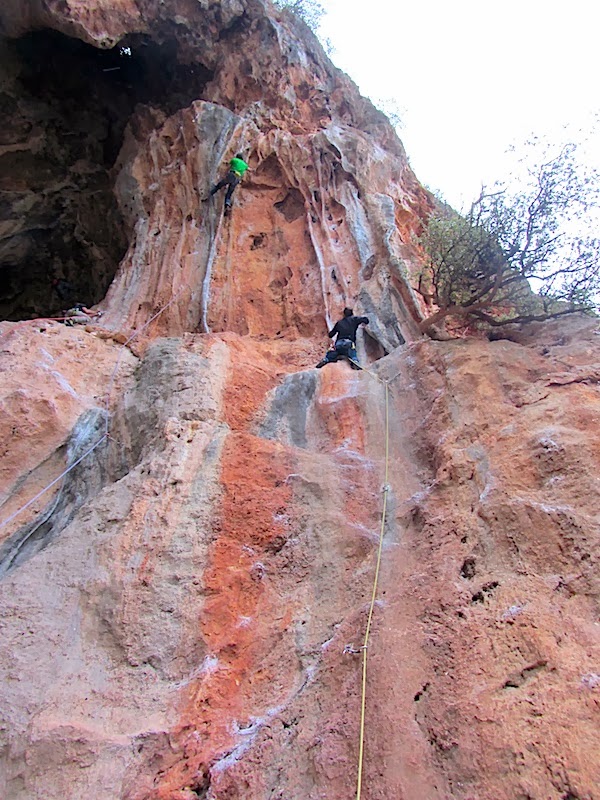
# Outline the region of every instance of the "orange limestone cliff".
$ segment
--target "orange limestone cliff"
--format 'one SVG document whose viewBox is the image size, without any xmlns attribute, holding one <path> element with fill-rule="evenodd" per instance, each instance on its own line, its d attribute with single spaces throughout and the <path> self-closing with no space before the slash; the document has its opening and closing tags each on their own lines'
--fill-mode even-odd
<svg viewBox="0 0 600 800">
<path fill-rule="evenodd" d="M 0 133 L 0 345 L 0 428 L 3 450 L 0 483 L 0 798 L 76 800 L 345 800 L 357 794 L 365 631 L 381 534 L 383 543 L 367 658 L 361 798 L 371 800 L 597 800 L 600 778 L 597 749 L 600 658 L 598 610 L 600 347 L 598 320 L 581 318 L 524 327 L 507 340 L 428 341 L 420 337 L 421 302 L 412 287 L 421 265 L 414 241 L 434 202 L 410 170 L 403 148 L 387 120 L 327 58 L 305 23 L 261 0 L 5 0 L 0 11 L 3 129 Z M 346 305 L 370 319 L 356 339 L 363 372 L 342 362 L 315 369 L 327 346 L 327 332 Z M 208 195 L 237 152 L 250 164 L 225 218 L 222 194 Z M 103 312 L 93 323 L 68 327 L 55 318 L 77 301 Z"/>
</svg>

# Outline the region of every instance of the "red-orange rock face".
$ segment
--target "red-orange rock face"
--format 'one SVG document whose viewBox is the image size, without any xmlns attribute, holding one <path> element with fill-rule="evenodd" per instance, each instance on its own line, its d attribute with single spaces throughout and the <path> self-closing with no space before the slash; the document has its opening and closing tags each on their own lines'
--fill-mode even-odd
<svg viewBox="0 0 600 800">
<path fill-rule="evenodd" d="M 0 543 L 0 796 L 17 800 L 95 797 L 117 800 L 339 800 L 356 795 L 362 664 L 360 653 L 371 598 L 385 491 L 387 499 L 381 570 L 368 653 L 363 799 L 410 800 L 595 800 L 600 777 L 596 745 L 600 667 L 598 632 L 599 344 L 595 319 L 525 328 L 516 341 L 425 342 L 418 337 L 419 306 L 409 282 L 419 260 L 411 240 L 431 206 L 389 124 L 329 62 L 305 26 L 257 1 L 49 2 L 7 3 L 1 9 L 4 103 L 12 115 L 0 140 L 6 210 L 0 246 L 9 279 L 0 303 L 14 322 L 0 322 L 0 429 L 2 436 Z M 58 314 L 45 289 L 45 268 L 94 300 L 110 281 L 99 321 L 71 328 L 29 316 Z M 362 373 L 341 362 L 314 369 L 327 347 L 327 331 L 347 304 L 370 319 L 357 337 Z M 232 156 L 241 150 L 251 166 L 225 219 L 222 193 L 205 200 Z M 43 93 L 34 86 L 44 71 L 31 63 L 37 45 L 50 54 Z M 69 64 L 78 109 L 53 77 Z M 85 42 L 42 33 L 29 40 L 28 31 L 47 28 Z M 389 467 L 386 481 L 386 381 L 388 387 Z M 89 89 L 75 78 L 78 58 Z M 123 236 L 128 252 L 115 264 Z"/>
</svg>

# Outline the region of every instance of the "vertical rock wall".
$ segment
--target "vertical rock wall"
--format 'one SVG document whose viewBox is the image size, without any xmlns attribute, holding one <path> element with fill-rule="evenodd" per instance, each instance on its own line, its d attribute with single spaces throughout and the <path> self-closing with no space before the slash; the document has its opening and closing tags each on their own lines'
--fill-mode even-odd
<svg viewBox="0 0 600 800">
<path fill-rule="evenodd" d="M 0 428 L 4 452 L 1 476 L 0 613 L 2 696 L 0 703 L 0 794 L 9 798 L 78 798 L 84 795 L 127 800 L 347 798 L 356 792 L 361 663 L 354 650 L 364 634 L 380 528 L 385 472 L 385 381 L 389 386 L 389 482 L 381 581 L 369 646 L 364 798 L 593 800 L 600 778 L 593 748 L 600 676 L 597 629 L 598 449 L 591 434 L 600 414 L 597 325 L 586 320 L 522 330 L 518 342 L 423 342 L 416 337 L 420 309 L 409 282 L 419 258 L 410 241 L 431 206 L 389 124 L 328 61 L 306 27 L 258 2 L 50 2 L 4 3 L 0 18 L 5 34 L 14 38 L 46 26 L 103 51 L 150 48 L 173 93 L 147 93 L 147 83 L 131 84 L 138 101 L 123 121 L 123 144 L 106 178 L 114 190 L 128 246 L 102 305 L 102 324 L 72 329 L 44 320 L 0 324 L 4 381 L 0 396 Z M 316 372 L 330 324 L 348 303 L 371 319 L 358 353 L 370 371 L 354 372 L 341 362 Z M 204 200 L 229 158 L 243 150 L 252 169 L 235 193 L 232 216 L 222 219 L 222 196 Z M 97 445 L 66 477 L 60 473 Z"/>
</svg>

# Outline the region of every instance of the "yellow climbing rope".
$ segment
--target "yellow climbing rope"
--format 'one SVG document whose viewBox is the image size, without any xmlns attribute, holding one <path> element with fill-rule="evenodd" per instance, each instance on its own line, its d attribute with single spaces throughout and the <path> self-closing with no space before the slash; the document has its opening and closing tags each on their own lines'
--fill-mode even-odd
<svg viewBox="0 0 600 800">
<path fill-rule="evenodd" d="M 385 472 L 383 491 L 383 504 L 379 542 L 372 594 L 362 649 L 362 679 L 358 766 L 356 800 L 360 800 L 361 796 L 364 752 L 366 697 L 367 671 L 367 656 L 371 624 L 376 600 L 386 520 L 387 507 L 389 464 L 389 385 L 387 381 L 383 381 L 385 388 Z"/>
<path fill-rule="evenodd" d="M 365 368 L 365 367 L 361 366 L 359 362 L 353 359 L 346 355 L 347 360 L 351 363 L 355 365 L 363 372 L 369 375 L 377 381 L 382 384 L 386 384 L 390 382 L 386 380 L 381 379 L 377 374 L 372 371 Z"/>
</svg>

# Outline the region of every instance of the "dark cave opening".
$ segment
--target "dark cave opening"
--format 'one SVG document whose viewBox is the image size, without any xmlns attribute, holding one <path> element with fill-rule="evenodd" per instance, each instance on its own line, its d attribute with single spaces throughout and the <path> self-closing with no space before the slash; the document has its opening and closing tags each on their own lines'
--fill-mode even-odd
<svg viewBox="0 0 600 800">
<path fill-rule="evenodd" d="M 371 363 L 380 359 L 388 355 L 388 352 L 382 344 L 374 337 L 368 331 L 364 330 L 363 342 L 368 360 Z"/>
<path fill-rule="evenodd" d="M 158 107 L 168 115 L 200 98 L 213 73 L 200 63 L 180 64 L 177 60 L 177 43 L 174 39 L 158 43 L 143 35 L 131 35 L 111 49 L 100 49 L 51 30 L 33 32 L 17 40 L 0 40 L 0 110 L 4 122 L 0 133 L 0 319 L 17 320 L 60 315 L 62 310 L 78 301 L 92 306 L 104 297 L 128 245 L 128 235 L 114 195 L 111 170 L 121 149 L 125 129 L 138 104 Z"/>
</svg>

